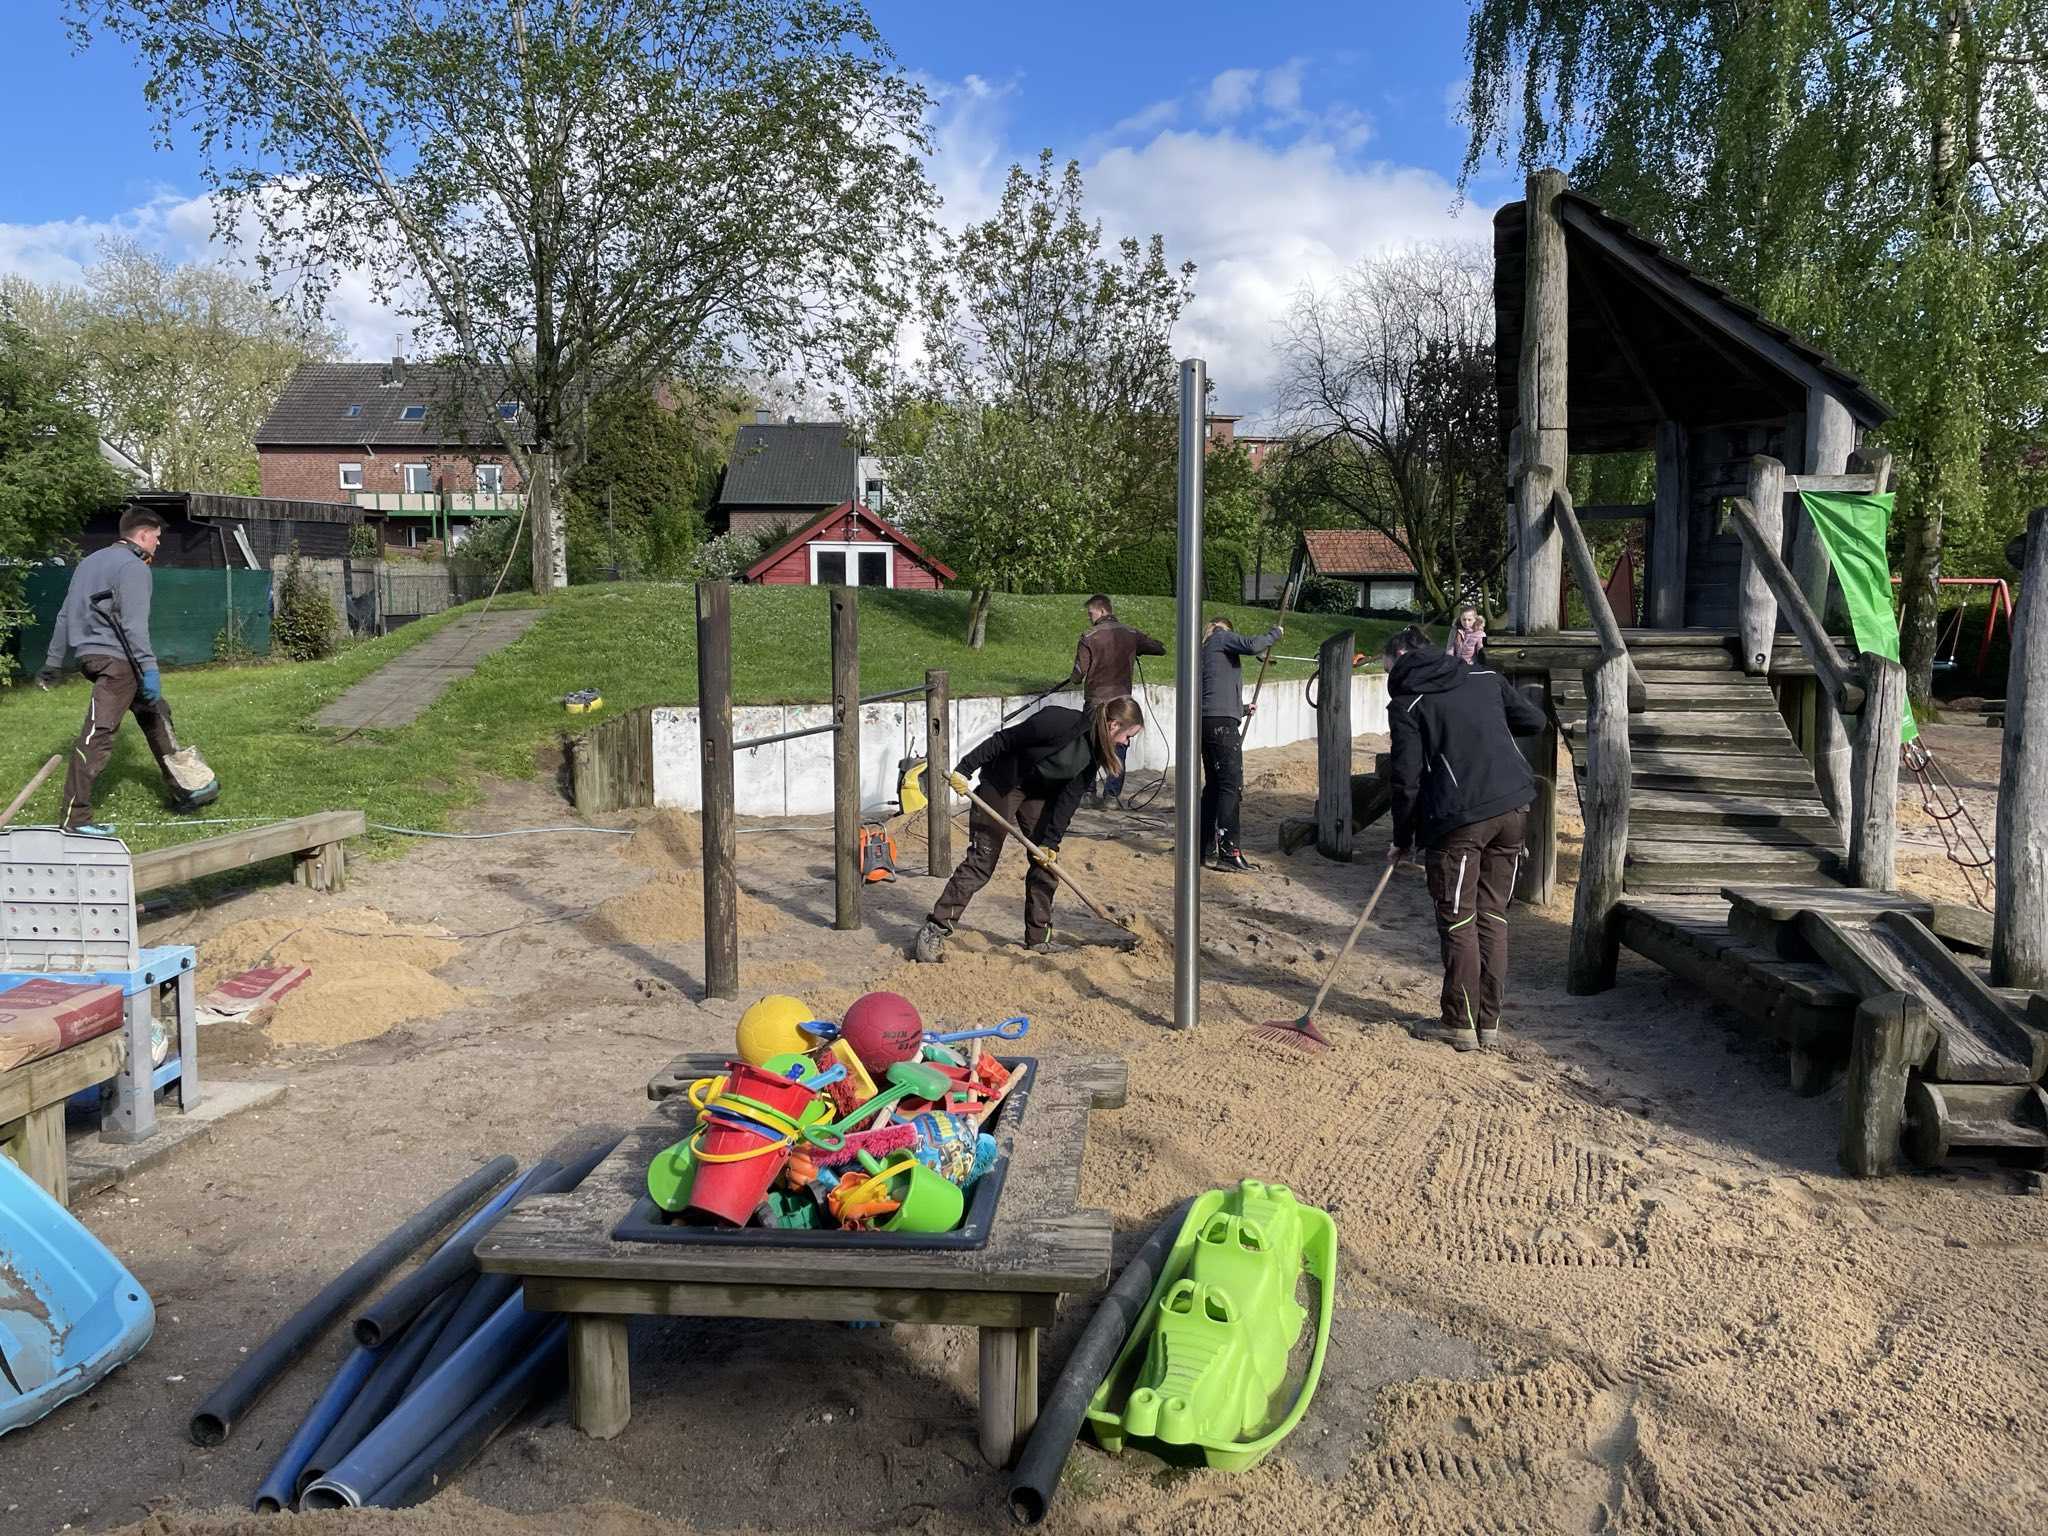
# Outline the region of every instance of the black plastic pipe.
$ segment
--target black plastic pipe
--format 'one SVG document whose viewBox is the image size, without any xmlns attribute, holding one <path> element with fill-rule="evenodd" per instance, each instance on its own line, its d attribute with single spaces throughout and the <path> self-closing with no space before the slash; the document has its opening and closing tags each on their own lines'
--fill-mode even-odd
<svg viewBox="0 0 2048 1536">
<path fill-rule="evenodd" d="M 429 1499 L 480 1452 L 483 1448 L 538 1397 L 553 1396 L 566 1382 L 567 1321 L 553 1323 L 520 1361 L 433 1439 L 396 1476 L 364 1500 L 365 1507 L 401 1508 Z"/>
<path fill-rule="evenodd" d="M 424 1379 L 501 1306 L 520 1284 L 518 1276 L 482 1273 L 414 1375 L 415 1381 Z M 560 1158 L 565 1165 L 559 1172 L 530 1184 L 518 1200 L 546 1194 L 560 1193 L 577 1187 L 622 1141 L 624 1133 L 615 1127 L 602 1127 L 596 1142 L 584 1145 L 580 1151 L 559 1143 L 542 1162 Z"/>
<path fill-rule="evenodd" d="M 379 1358 L 368 1379 L 300 1469 L 295 1481 L 299 1495 L 340 1461 L 387 1416 L 405 1394 L 421 1360 L 444 1331 L 472 1282 L 461 1282 L 444 1290 L 406 1331 L 379 1351 Z"/>
<path fill-rule="evenodd" d="M 1090 1319 L 1046 1401 L 1012 1475 L 1007 1496 L 1011 1513 L 1020 1525 L 1036 1525 L 1045 1518 L 1085 1416 L 1089 1400 L 1108 1373 L 1141 1314 L 1157 1280 L 1159 1271 L 1185 1220 L 1191 1201 L 1178 1205 L 1131 1258 Z"/>
<path fill-rule="evenodd" d="M 196 1444 L 208 1447 L 222 1445 L 243 1415 L 281 1375 L 307 1351 L 335 1320 L 346 1313 L 401 1261 L 512 1175 L 517 1165 L 513 1158 L 501 1155 L 422 1208 L 342 1272 L 250 1354 L 231 1376 L 202 1403 L 190 1420 L 190 1435 Z"/>
<path fill-rule="evenodd" d="M 455 1283 L 476 1274 L 475 1242 L 497 1217 L 528 1188 L 560 1171 L 560 1165 L 543 1161 L 498 1194 L 467 1219 L 430 1257 L 362 1309 L 353 1321 L 353 1336 L 359 1345 L 373 1349 L 393 1339 L 437 1297 Z"/>
</svg>

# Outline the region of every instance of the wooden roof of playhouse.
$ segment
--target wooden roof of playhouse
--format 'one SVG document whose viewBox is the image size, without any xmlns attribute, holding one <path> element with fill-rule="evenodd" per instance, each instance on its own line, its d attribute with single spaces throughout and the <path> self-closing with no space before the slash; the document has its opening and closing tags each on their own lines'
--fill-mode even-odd
<svg viewBox="0 0 2048 1536">
<path fill-rule="evenodd" d="M 945 582 L 958 579 L 954 571 L 864 504 L 849 498 L 813 519 L 763 555 L 741 574 L 741 581 L 756 582 L 783 559 L 814 540 L 858 540 L 865 538 L 894 545 Z"/>
<path fill-rule="evenodd" d="M 1415 574 L 1414 562 L 1385 533 L 1362 529 L 1302 530 L 1301 539 L 1311 567 L 1317 575 L 1348 577 L 1396 577 Z"/>
<path fill-rule="evenodd" d="M 1651 449 L 1659 421 L 1672 420 L 1696 429 L 1803 414 L 1809 388 L 1818 387 L 1837 397 L 1860 427 L 1875 427 L 1893 414 L 1862 382 L 1813 346 L 1702 277 L 1593 201 L 1568 190 L 1559 198 L 1568 260 L 1570 450 L 1579 454 Z M 1527 209 L 1518 200 L 1499 209 L 1494 221 L 1497 398 L 1503 442 L 1515 423 L 1525 295 Z"/>
</svg>

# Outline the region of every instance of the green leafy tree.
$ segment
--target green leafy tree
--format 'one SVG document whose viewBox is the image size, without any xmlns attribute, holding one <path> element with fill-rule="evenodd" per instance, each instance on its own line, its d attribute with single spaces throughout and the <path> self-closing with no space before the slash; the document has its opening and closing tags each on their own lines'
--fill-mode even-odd
<svg viewBox="0 0 2048 1536">
<path fill-rule="evenodd" d="M 1276 491 L 1297 527 L 1317 513 L 1383 533 L 1411 559 L 1431 610 L 1447 612 L 1491 580 L 1501 544 L 1490 260 L 1483 249 L 1434 243 L 1365 260 L 1326 293 L 1304 288 L 1293 305 L 1282 345 L 1281 406 L 1289 440 Z"/>
<path fill-rule="evenodd" d="M 1895 534 L 1904 587 L 1903 658 L 1916 704 L 1929 696 L 1944 549 L 1984 571 L 2040 483 L 2034 450 L 2048 401 L 2048 188 L 2048 20 L 2038 0 L 1818 0 L 1786 5 L 1735 5 L 1723 0 L 1477 0 L 1471 20 L 1468 177 L 1497 154 L 1528 167 L 1571 159 L 1573 182 L 1778 321 L 1808 335 L 1862 374 L 1898 412 L 1881 437 L 1896 455 L 1901 490 Z"/>
<path fill-rule="evenodd" d="M 306 570 L 297 545 L 293 544 L 278 586 L 272 624 L 272 641 L 274 648 L 294 661 L 313 661 L 333 655 L 337 645 L 338 618 L 331 598 Z"/>
<path fill-rule="evenodd" d="M 686 392 L 623 387 L 602 392 L 593 403 L 582 461 L 567 480 L 571 578 L 580 581 L 611 575 L 680 579 L 690 568 L 694 552 L 705 536 L 705 516 L 741 413 L 732 399 L 702 399 Z"/>
<path fill-rule="evenodd" d="M 25 321 L 64 363 L 74 397 L 96 418 L 102 436 L 141 466 L 148 484 L 154 488 L 254 494 L 258 483 L 253 434 L 298 365 L 340 355 L 342 339 L 329 328 L 273 301 L 261 285 L 216 264 L 177 264 L 128 240 L 105 243 L 81 287 L 38 287 L 18 278 L 5 280 Z"/>
<path fill-rule="evenodd" d="M 870 434 L 889 463 L 891 492 L 908 531 L 939 550 L 973 584 L 968 644 L 980 648 L 994 591 L 1060 585 L 1077 577 L 1097 552 L 1158 525 L 1161 508 L 1169 508 L 1177 442 L 1177 376 L 1170 331 L 1193 291 L 1194 264 L 1167 265 L 1162 237 L 1125 237 L 1105 253 L 1101 224 L 1087 220 L 1078 162 L 1057 171 L 1050 150 L 1041 153 L 1035 174 L 1013 165 L 995 216 L 943 241 L 942 257 L 920 289 L 923 354 L 916 377 L 870 399 Z"/>
<path fill-rule="evenodd" d="M 139 54 L 162 135 L 190 127 L 224 237 L 253 227 L 263 264 L 317 303 L 343 266 L 367 273 L 376 292 L 416 322 L 424 349 L 449 363 L 460 390 L 522 406 L 493 425 L 529 492 L 535 588 L 567 582 L 557 493 L 596 393 L 678 379 L 713 388 L 741 365 L 764 372 L 819 364 L 860 374 L 891 341 L 910 294 L 910 257 L 924 249 L 933 197 L 923 170 L 925 93 L 900 69 L 857 0 L 110 0 L 66 0 L 80 33 L 108 32 Z"/>
<path fill-rule="evenodd" d="M 31 563 L 64 551 L 93 511 L 120 500 L 124 484 L 100 455 L 97 430 L 90 417 L 71 402 L 69 383 L 59 362 L 12 315 L 11 306 L 0 301 L 0 682 L 15 669 L 4 643 L 23 620 L 22 591 Z M 30 667 L 40 664 L 40 656 L 23 658 Z"/>
</svg>

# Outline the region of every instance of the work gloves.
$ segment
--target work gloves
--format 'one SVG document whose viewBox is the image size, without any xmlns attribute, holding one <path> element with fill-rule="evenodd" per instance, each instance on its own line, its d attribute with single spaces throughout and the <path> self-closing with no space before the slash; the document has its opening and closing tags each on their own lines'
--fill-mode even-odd
<svg viewBox="0 0 2048 1536">
<path fill-rule="evenodd" d="M 140 683 L 140 696 L 144 701 L 152 703 L 160 701 L 162 697 L 160 671 L 155 665 L 142 668 Z"/>
<path fill-rule="evenodd" d="M 947 776 L 947 780 L 950 786 L 955 792 L 965 796 L 972 792 L 972 784 L 966 775 L 957 770 L 950 770 Z"/>
<path fill-rule="evenodd" d="M 1057 859 L 1057 848 L 1049 845 L 1037 845 L 1031 851 L 1031 857 L 1042 866 L 1049 868 L 1053 866 Z"/>
</svg>

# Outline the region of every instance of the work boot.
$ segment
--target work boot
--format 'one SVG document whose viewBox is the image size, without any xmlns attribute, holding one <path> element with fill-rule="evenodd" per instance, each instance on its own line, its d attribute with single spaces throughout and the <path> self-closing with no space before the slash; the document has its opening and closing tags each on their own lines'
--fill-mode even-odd
<svg viewBox="0 0 2048 1536">
<path fill-rule="evenodd" d="M 116 836 L 116 827 L 112 824 L 86 823 L 65 829 L 72 834 L 91 837 L 112 838 Z"/>
<path fill-rule="evenodd" d="M 1055 955 L 1070 952 L 1072 946 L 1056 940 L 1051 929 L 1034 938 L 1027 934 L 1024 945 L 1027 952 L 1038 955 Z"/>
<path fill-rule="evenodd" d="M 1451 1024 L 1439 1020 L 1417 1028 L 1414 1032 L 1415 1038 L 1423 1041 L 1446 1044 L 1460 1052 L 1470 1052 L 1482 1044 L 1477 1031 L 1471 1024 Z"/>
<path fill-rule="evenodd" d="M 1501 1032 L 1498 1021 L 1491 1024 L 1481 1025 L 1475 1030 L 1479 1050 L 1498 1050 Z"/>
<path fill-rule="evenodd" d="M 1224 871 L 1244 873 L 1254 872 L 1256 868 L 1243 854 L 1240 848 L 1233 846 L 1228 847 L 1219 847 L 1214 867 Z"/>
<path fill-rule="evenodd" d="M 934 918 L 928 917 L 915 936 L 912 948 L 912 958 L 921 963 L 937 963 L 942 959 L 946 939 L 952 930 Z"/>
</svg>

